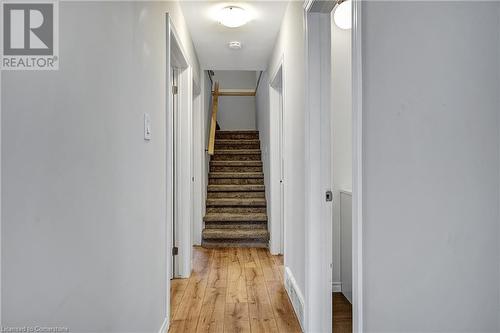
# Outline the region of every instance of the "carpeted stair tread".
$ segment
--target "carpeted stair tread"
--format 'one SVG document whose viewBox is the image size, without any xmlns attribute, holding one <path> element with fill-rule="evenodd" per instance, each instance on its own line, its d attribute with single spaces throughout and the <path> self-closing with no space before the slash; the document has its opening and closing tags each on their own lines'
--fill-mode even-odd
<svg viewBox="0 0 500 333">
<path fill-rule="evenodd" d="M 209 174 L 209 178 L 223 178 L 227 179 L 232 178 L 264 178 L 264 174 L 261 172 L 210 172 Z"/>
<path fill-rule="evenodd" d="M 261 191 L 233 191 L 221 192 L 209 191 L 207 194 L 207 198 L 213 199 L 216 198 L 265 198 L 265 192 Z"/>
<path fill-rule="evenodd" d="M 238 214 L 226 213 L 209 213 L 205 215 L 204 220 L 206 222 L 239 222 L 252 221 L 256 222 L 259 221 L 263 222 L 267 222 L 267 215 L 263 213 L 242 213 Z"/>
<path fill-rule="evenodd" d="M 208 229 L 262 229 L 267 230 L 267 224 L 262 222 L 235 222 L 231 223 L 215 222 L 209 222 L 211 223 L 206 223 L 205 228 Z"/>
<path fill-rule="evenodd" d="M 210 164 L 212 166 L 244 166 L 242 167 L 249 166 L 263 166 L 263 165 L 262 161 L 252 160 L 243 161 L 239 160 L 232 161 L 230 160 L 222 160 L 220 161 L 211 161 Z"/>
<path fill-rule="evenodd" d="M 259 132 L 254 130 L 230 131 L 217 130 L 216 135 L 214 154 L 211 158 L 209 165 L 208 183 L 206 205 L 206 214 L 203 219 L 205 226 L 202 235 L 202 246 L 211 248 L 224 247 L 267 247 L 269 241 L 267 206 L 265 191 L 263 167 L 260 145 Z"/>
<path fill-rule="evenodd" d="M 207 207 L 227 206 L 228 207 L 240 206 L 257 207 L 266 207 L 266 202 L 265 198 L 234 198 L 230 199 L 226 198 L 213 198 L 211 199 L 207 199 Z"/>
<path fill-rule="evenodd" d="M 215 185 L 208 185 L 208 191 L 211 192 L 261 192 L 265 190 L 265 185 L 258 184 L 242 185 L 217 185 L 213 184 Z"/>
<path fill-rule="evenodd" d="M 204 229 L 202 235 L 205 240 L 215 239 L 232 240 L 240 239 L 247 240 L 260 240 L 269 241 L 269 232 L 265 229 L 228 229 L 224 228 L 222 229 Z"/>
<path fill-rule="evenodd" d="M 255 130 L 219 130 L 215 133 L 218 134 L 242 134 L 240 133 L 247 134 L 249 133 L 254 134 L 259 134 L 259 131 Z"/>
<path fill-rule="evenodd" d="M 226 150 L 215 150 L 214 153 L 216 155 L 259 155 L 261 154 L 261 150 L 259 149 L 230 149 Z"/>
<path fill-rule="evenodd" d="M 220 140 L 216 140 L 216 144 L 245 144 L 260 143 L 260 140 L 258 139 L 218 139 Z"/>
<path fill-rule="evenodd" d="M 258 132 L 222 132 L 222 131 L 216 133 L 216 142 L 219 140 L 259 140 L 259 136 Z"/>
</svg>

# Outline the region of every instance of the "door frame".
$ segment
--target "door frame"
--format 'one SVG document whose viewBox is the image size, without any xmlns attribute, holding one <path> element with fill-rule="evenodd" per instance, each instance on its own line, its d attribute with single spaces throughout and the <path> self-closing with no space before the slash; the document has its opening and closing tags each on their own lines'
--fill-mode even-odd
<svg viewBox="0 0 500 333">
<path fill-rule="evenodd" d="M 192 161 L 192 183 L 193 203 L 192 207 L 193 211 L 192 222 L 192 245 L 201 245 L 202 232 L 203 228 L 203 218 L 205 211 L 205 205 L 203 201 L 204 188 L 203 183 L 205 154 L 204 135 L 204 124 L 205 122 L 203 108 L 201 84 L 197 84 L 193 79 L 193 111 L 192 136 L 193 140 Z"/>
<path fill-rule="evenodd" d="M 176 232 L 179 251 L 177 258 L 178 270 L 176 277 L 185 278 L 189 277 L 191 272 L 192 248 L 191 231 L 192 209 L 192 182 L 191 178 L 192 150 L 192 133 L 193 71 L 182 45 L 178 34 L 168 13 L 166 13 L 166 47 L 165 90 L 166 100 L 166 134 L 165 138 L 166 148 L 166 192 L 167 196 L 165 230 L 166 246 L 165 250 L 166 254 L 166 289 L 165 294 L 166 316 L 162 328 L 169 328 L 170 316 L 170 281 L 173 261 L 172 256 L 172 232 L 174 220 L 173 209 L 175 204 L 178 223 Z M 174 123 L 172 101 L 172 67 L 179 68 L 178 96 L 179 112 L 176 122 L 178 127 L 176 131 L 176 144 L 179 154 L 176 162 L 174 160 L 173 129 Z M 174 192 L 173 163 L 176 163 L 178 185 Z"/>
<path fill-rule="evenodd" d="M 285 247 L 286 209 L 285 189 L 286 183 L 286 172 L 282 161 L 285 157 L 285 132 L 286 128 L 285 123 L 285 76 L 284 55 L 279 62 L 269 78 L 269 84 L 270 136 L 270 181 L 269 185 L 270 201 L 270 252 L 274 255 L 286 253 Z M 276 88 L 276 82 L 281 74 L 281 82 L 280 93 Z M 280 205 L 274 205 L 278 201 Z"/>
<path fill-rule="evenodd" d="M 326 69 L 331 68 L 331 13 L 336 3 L 334 0 L 305 0 L 304 7 L 306 66 L 306 177 L 306 196 L 307 200 L 306 205 L 306 306 L 305 313 L 306 331 L 316 332 L 332 330 L 332 232 L 332 205 L 325 205 L 325 190 L 332 189 L 331 172 L 330 101 L 331 71 Z M 352 210 L 353 226 L 352 234 L 353 282 L 353 332 L 363 332 L 363 253 L 362 249 L 363 213 L 363 158 L 362 67 L 362 41 L 361 16 L 362 0 L 353 0 L 352 50 L 353 148 L 353 206 Z M 327 162 L 322 156 L 327 153 Z M 330 171 L 325 169 L 330 165 Z"/>
</svg>

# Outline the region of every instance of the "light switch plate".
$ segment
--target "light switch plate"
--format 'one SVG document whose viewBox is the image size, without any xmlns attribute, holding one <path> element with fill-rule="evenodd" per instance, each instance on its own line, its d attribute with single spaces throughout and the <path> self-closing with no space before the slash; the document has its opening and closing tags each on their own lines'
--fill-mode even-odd
<svg viewBox="0 0 500 333">
<path fill-rule="evenodd" d="M 151 140 L 151 118 L 149 114 L 145 112 L 144 117 L 144 139 L 148 141 Z"/>
</svg>

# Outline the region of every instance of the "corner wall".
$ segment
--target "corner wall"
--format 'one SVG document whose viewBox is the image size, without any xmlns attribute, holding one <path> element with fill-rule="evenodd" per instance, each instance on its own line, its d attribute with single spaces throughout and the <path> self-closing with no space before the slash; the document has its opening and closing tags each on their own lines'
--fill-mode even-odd
<svg viewBox="0 0 500 333">
<path fill-rule="evenodd" d="M 454 332 L 498 332 L 500 308 L 499 237 L 499 133 L 499 92 L 500 82 L 499 11 L 497 2 L 368 2 L 363 2 L 363 80 L 364 210 L 363 233 L 364 273 L 364 330 L 368 332 L 429 331 Z"/>
<path fill-rule="evenodd" d="M 170 13 L 193 68 L 195 80 L 199 80 L 198 63 L 178 2 L 60 2 L 60 70 L 52 72 L 4 72 L 1 79 L 2 99 L 1 150 L 2 170 L 2 326 L 66 326 L 73 332 L 158 332 L 167 313 L 166 220 L 166 100 L 166 12 Z M 146 143 L 143 138 L 143 112 L 148 112 L 152 119 L 152 140 Z"/>
<path fill-rule="evenodd" d="M 285 181 L 285 233 L 284 237 L 285 259 L 285 266 L 289 268 L 295 279 L 302 295 L 305 294 L 305 188 L 304 180 L 305 156 L 304 136 L 305 130 L 305 61 L 304 57 L 305 53 L 303 17 L 303 3 L 292 1 L 288 6 L 275 47 L 269 62 L 267 74 L 276 70 L 282 58 L 284 59 L 284 135 Z M 269 96 L 259 90 L 258 103 L 258 127 L 261 132 L 269 133 Z M 269 89 L 268 75 L 266 80 L 261 80 L 261 89 Z M 266 103 L 267 109 L 262 109 L 261 102 Z M 269 168 L 268 164 L 264 164 L 264 168 Z M 269 175 L 269 169 L 264 171 Z"/>
</svg>

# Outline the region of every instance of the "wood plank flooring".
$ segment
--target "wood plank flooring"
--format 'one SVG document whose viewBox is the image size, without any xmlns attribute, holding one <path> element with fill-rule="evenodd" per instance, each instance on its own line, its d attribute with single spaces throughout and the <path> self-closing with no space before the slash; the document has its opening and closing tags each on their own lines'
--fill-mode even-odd
<svg viewBox="0 0 500 333">
<path fill-rule="evenodd" d="M 267 249 L 259 248 L 241 248 L 207 249 L 199 247 L 194 247 L 193 273 L 189 279 L 173 279 L 171 286 L 171 318 L 170 333 L 185 332 L 207 332 L 244 333 L 279 332 L 288 333 L 301 332 L 300 326 L 294 312 L 283 285 L 283 256 L 272 256 Z"/>
<path fill-rule="evenodd" d="M 333 333 L 352 333 L 352 305 L 342 293 L 333 293 L 332 297 L 333 307 Z"/>
</svg>

